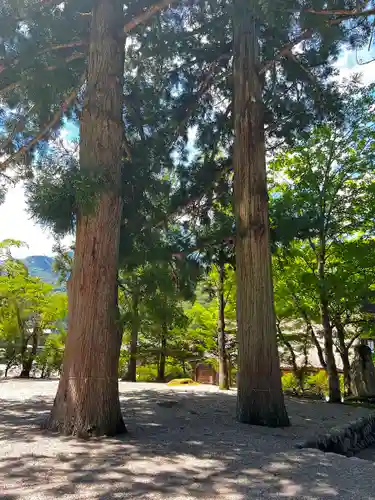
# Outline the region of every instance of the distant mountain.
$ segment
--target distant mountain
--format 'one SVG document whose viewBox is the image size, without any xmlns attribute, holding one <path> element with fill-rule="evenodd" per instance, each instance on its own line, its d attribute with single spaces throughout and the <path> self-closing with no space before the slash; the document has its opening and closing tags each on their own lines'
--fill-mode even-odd
<svg viewBox="0 0 375 500">
<path fill-rule="evenodd" d="M 23 263 L 25 264 L 28 269 L 30 275 L 35 277 L 39 277 L 43 282 L 48 283 L 53 285 L 57 285 L 58 280 L 58 276 L 53 270 L 53 258 L 46 256 L 30 256 L 23 259 Z"/>
</svg>

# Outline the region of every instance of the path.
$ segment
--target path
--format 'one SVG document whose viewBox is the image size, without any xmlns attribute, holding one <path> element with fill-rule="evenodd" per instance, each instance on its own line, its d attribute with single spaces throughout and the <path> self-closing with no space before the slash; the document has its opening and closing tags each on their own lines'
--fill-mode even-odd
<svg viewBox="0 0 375 500">
<path fill-rule="evenodd" d="M 373 463 L 356 458 L 347 458 L 314 450 L 297 450 L 294 445 L 315 433 L 320 433 L 337 424 L 344 424 L 369 413 L 367 409 L 343 407 L 316 402 L 288 400 L 288 409 L 294 425 L 287 429 L 270 429 L 239 424 L 234 419 L 236 393 L 222 394 L 215 387 L 201 386 L 187 388 L 183 390 L 155 384 L 120 384 L 121 398 L 129 434 L 121 439 L 107 439 L 84 441 L 42 434 L 36 426 L 50 406 L 58 383 L 51 381 L 16 381 L 0 382 L 0 456 L 0 499 L 5 500 L 87 499 L 96 500 L 123 499 L 161 499 L 165 500 L 194 499 L 227 499 L 231 500 L 288 498 L 312 500 L 329 499 L 375 500 L 373 484 L 375 469 Z M 179 401 L 178 405 L 166 409 L 157 403 L 168 399 Z"/>
</svg>

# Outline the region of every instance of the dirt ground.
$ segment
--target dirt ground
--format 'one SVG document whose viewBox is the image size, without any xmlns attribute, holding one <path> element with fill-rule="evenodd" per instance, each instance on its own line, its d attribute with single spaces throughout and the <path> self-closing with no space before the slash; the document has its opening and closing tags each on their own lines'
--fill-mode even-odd
<svg viewBox="0 0 375 500">
<path fill-rule="evenodd" d="M 162 384 L 120 383 L 121 400 L 125 420 L 129 433 L 119 439 L 98 439 L 84 441 L 43 433 L 39 429 L 39 423 L 50 408 L 57 386 L 57 381 L 21 380 L 0 381 L 0 500 L 88 499 L 97 500 L 120 499 L 227 499 L 231 500 L 289 498 L 298 499 L 375 499 L 374 480 L 375 467 L 371 461 L 325 454 L 316 450 L 298 450 L 295 445 L 305 439 L 368 414 L 370 410 L 302 400 L 286 400 L 292 426 L 285 429 L 270 429 L 241 424 L 235 421 L 236 392 L 223 393 L 210 386 L 172 388 Z M 158 404 L 165 401 L 177 402 L 169 407 Z"/>
</svg>

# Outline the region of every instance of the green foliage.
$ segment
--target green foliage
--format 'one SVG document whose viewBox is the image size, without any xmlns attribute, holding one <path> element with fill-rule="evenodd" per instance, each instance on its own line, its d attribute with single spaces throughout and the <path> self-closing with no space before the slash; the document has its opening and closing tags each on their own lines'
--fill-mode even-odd
<svg viewBox="0 0 375 500">
<path fill-rule="evenodd" d="M 217 287 L 218 289 L 218 270 L 216 265 L 213 265 L 210 272 L 200 282 L 198 290 L 198 298 L 191 307 L 186 309 L 186 314 L 189 319 L 189 326 L 186 335 L 197 343 L 197 347 L 200 346 L 202 351 L 211 354 L 217 355 L 218 308 Z M 236 332 L 236 295 L 235 272 L 231 266 L 227 263 L 225 270 L 224 292 L 226 331 L 229 337 L 234 337 Z M 205 361 L 209 361 L 208 357 Z"/>
<path fill-rule="evenodd" d="M 326 371 L 321 370 L 315 374 L 311 375 L 306 378 L 306 384 L 310 390 L 319 395 L 324 396 L 328 394 L 328 376 Z"/>
<path fill-rule="evenodd" d="M 288 372 L 283 374 L 281 379 L 282 383 L 282 387 L 284 391 L 289 391 L 298 392 L 300 388 L 300 385 L 298 380 L 294 373 L 290 372 Z"/>
<path fill-rule="evenodd" d="M 328 376 L 326 370 L 321 370 L 317 372 L 306 376 L 305 375 L 303 383 L 304 385 L 304 390 L 317 396 L 324 398 L 328 395 L 329 391 Z M 302 395 L 303 396 L 303 391 L 301 392 L 300 382 L 299 381 L 295 374 L 291 372 L 287 372 L 282 375 L 282 387 L 284 391 Z M 344 382 L 343 377 L 341 374 L 339 378 L 340 384 L 340 388 L 341 394 L 344 394 Z"/>
<path fill-rule="evenodd" d="M 158 377 L 158 366 L 155 364 L 151 364 L 147 365 L 143 365 L 137 366 L 137 381 L 142 382 L 153 382 L 157 381 Z M 183 377 L 183 372 L 182 368 L 178 366 L 174 363 L 171 364 L 167 362 L 166 365 L 166 380 L 169 380 Z"/>
<path fill-rule="evenodd" d="M 301 134 L 293 147 L 277 155 L 270 164 L 271 208 L 274 242 L 274 257 L 275 307 L 279 323 L 287 335 L 297 355 L 320 341 L 317 332 L 319 323 L 325 336 L 331 336 L 335 347 L 343 358 L 359 335 L 369 335 L 370 316 L 365 312 L 364 304 L 370 300 L 375 277 L 373 214 L 374 205 L 373 186 L 375 179 L 375 130 L 371 111 L 375 103 L 373 86 L 360 89 L 353 83 L 343 94 L 347 119 L 341 126 L 331 122 L 314 127 L 309 135 Z"/>
<path fill-rule="evenodd" d="M 138 366 L 137 369 L 137 381 L 144 382 L 153 382 L 157 380 L 157 365 L 147 365 L 143 366 Z"/>
<path fill-rule="evenodd" d="M 7 240 L 0 244 L 0 248 L 5 258 L 0 265 L 0 340 L 3 351 L 3 359 L 9 367 L 24 364 L 29 360 L 33 361 L 37 353 L 38 346 L 44 341 L 45 331 L 51 330 L 56 333 L 46 340 L 46 359 L 58 358 L 57 353 L 53 354 L 54 344 L 54 335 L 56 335 L 56 343 L 61 341 L 56 332 L 62 332 L 67 312 L 67 295 L 62 293 L 54 293 L 52 286 L 41 281 L 37 278 L 30 276 L 26 267 L 22 262 L 11 257 L 11 246 L 18 246 L 18 243 Z"/>
<path fill-rule="evenodd" d="M 66 333 L 62 332 L 58 334 L 55 333 L 48 335 L 42 347 L 35 360 L 35 367 L 40 373 L 42 378 L 48 377 L 54 374 L 61 374 L 63 359 L 65 345 Z"/>
<path fill-rule="evenodd" d="M 109 184 L 104 176 L 96 171 L 91 171 L 87 169 L 79 168 L 75 158 L 59 159 L 55 147 L 51 153 L 43 158 L 43 167 L 39 167 L 34 178 L 27 183 L 26 194 L 29 210 L 39 222 L 53 231 L 56 236 L 63 236 L 74 231 L 77 213 L 90 214 L 95 210 L 98 199 Z M 65 150 L 62 155 L 67 156 Z"/>
<path fill-rule="evenodd" d="M 126 373 L 129 356 L 127 350 L 123 349 L 122 348 L 120 352 L 119 363 L 118 374 L 120 379 L 121 378 L 124 377 Z"/>
</svg>

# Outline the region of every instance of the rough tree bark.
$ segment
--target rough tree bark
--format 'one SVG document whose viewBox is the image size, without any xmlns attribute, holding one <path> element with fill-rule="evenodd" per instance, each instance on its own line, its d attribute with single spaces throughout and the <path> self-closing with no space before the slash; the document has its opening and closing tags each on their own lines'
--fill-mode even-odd
<svg viewBox="0 0 375 500">
<path fill-rule="evenodd" d="M 218 298 L 219 311 L 218 318 L 218 340 L 219 362 L 219 388 L 222 390 L 229 390 L 229 379 L 228 360 L 226 344 L 225 321 L 225 304 L 224 291 L 225 269 L 225 264 L 220 262 L 219 267 Z"/>
<path fill-rule="evenodd" d="M 131 333 L 130 346 L 128 366 L 127 371 L 123 379 L 127 381 L 136 382 L 137 355 L 138 344 L 139 324 L 139 296 L 138 292 L 134 292 L 132 296 L 132 310 Z"/>
<path fill-rule="evenodd" d="M 123 77 L 124 59 L 123 2 L 119 0 L 96 0 L 92 9 L 87 75 L 87 87 L 86 98 L 80 124 L 80 168 L 99 173 L 103 178 L 104 185 L 99 193 L 95 210 L 89 214 L 79 213 L 77 217 L 75 259 L 68 290 L 69 307 L 68 330 L 62 373 L 51 413 L 45 424 L 46 428 L 63 433 L 86 437 L 94 435 L 114 435 L 126 431 L 120 408 L 118 386 L 118 366 L 122 334 L 119 322 L 117 304 L 117 272 L 120 223 L 122 207 L 120 189 L 123 152 Z"/>
<path fill-rule="evenodd" d="M 255 0 L 234 0 L 234 16 L 233 20 L 234 38 L 234 186 L 234 205 L 236 217 L 236 232 L 237 308 L 239 369 L 237 407 L 237 418 L 243 423 L 271 426 L 285 426 L 289 424 L 281 384 L 281 377 L 277 343 L 272 281 L 265 157 L 265 145 L 262 94 L 262 85 L 259 74 L 259 28 L 255 20 L 254 9 Z"/>
</svg>

